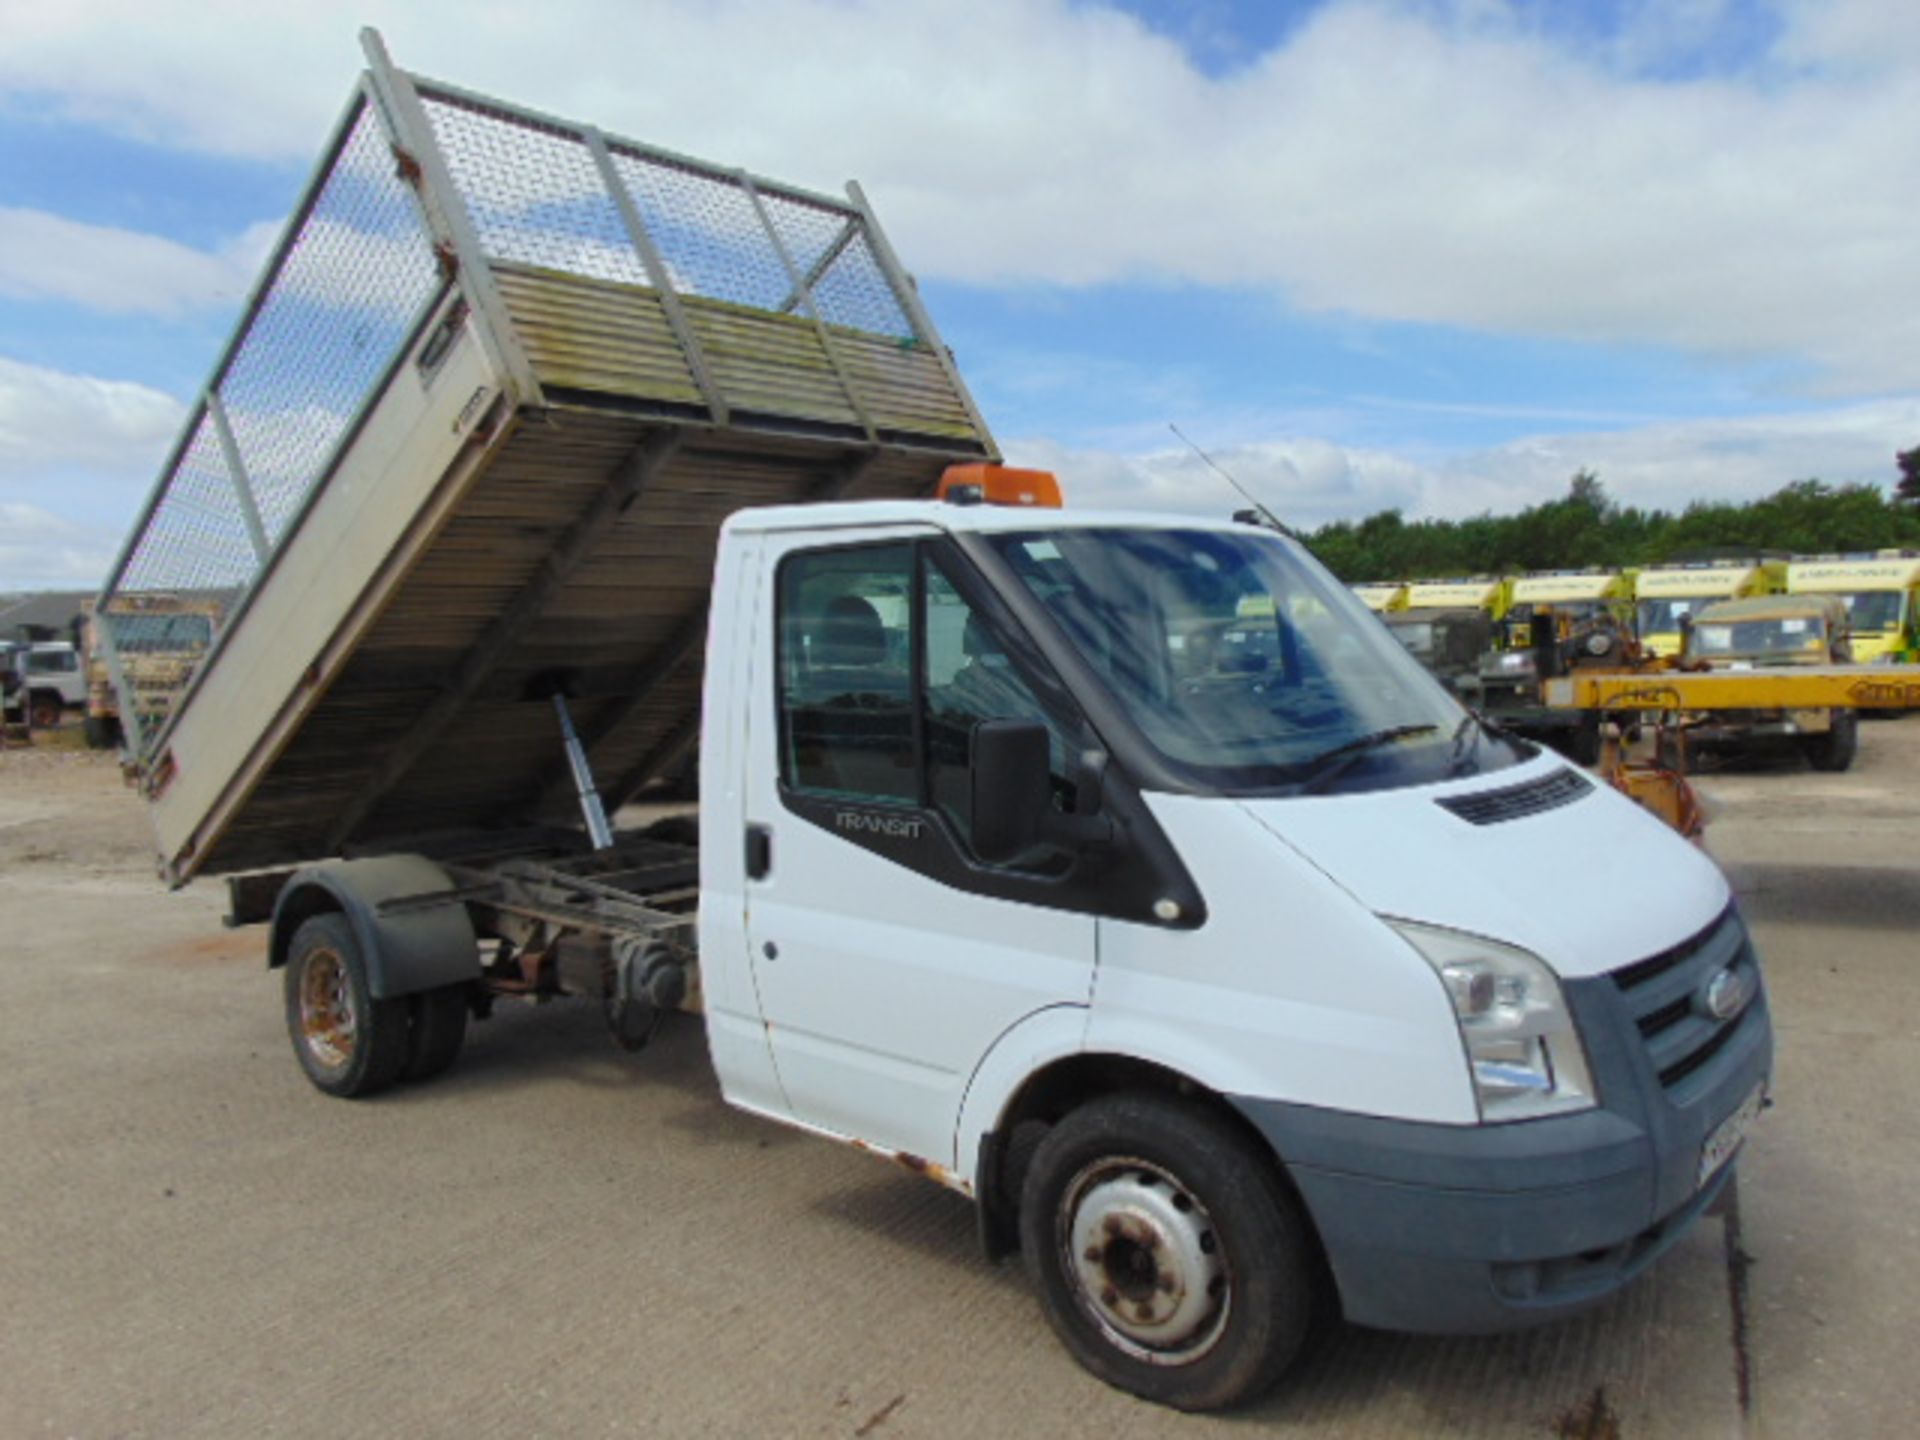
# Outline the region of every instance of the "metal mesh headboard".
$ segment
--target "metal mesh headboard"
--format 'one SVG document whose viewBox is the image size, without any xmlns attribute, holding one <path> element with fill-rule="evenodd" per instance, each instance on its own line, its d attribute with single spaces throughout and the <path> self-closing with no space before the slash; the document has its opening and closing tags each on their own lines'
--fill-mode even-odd
<svg viewBox="0 0 1920 1440">
<path fill-rule="evenodd" d="M 162 668 L 155 664 L 155 618 L 169 612 L 214 614 L 215 644 L 330 469 L 445 285 L 417 202 L 397 174 L 386 128 L 364 88 L 357 91 L 169 459 L 97 602 L 96 642 L 103 649 L 116 687 L 125 742 L 137 758 L 147 756 L 179 691 L 188 685 L 203 645 Z"/>
<path fill-rule="evenodd" d="M 778 313 L 816 313 L 821 321 L 903 340 L 924 340 L 897 287 L 904 277 L 890 278 L 873 244 L 868 216 L 859 206 L 677 155 L 420 79 L 415 83 L 440 150 L 488 257 L 584 276 L 647 285 Z"/>
</svg>

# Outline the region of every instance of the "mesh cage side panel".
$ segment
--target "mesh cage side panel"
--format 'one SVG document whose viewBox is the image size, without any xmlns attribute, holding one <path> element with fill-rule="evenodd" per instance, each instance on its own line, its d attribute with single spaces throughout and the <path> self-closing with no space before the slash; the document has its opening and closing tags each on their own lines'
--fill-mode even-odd
<svg viewBox="0 0 1920 1440">
<path fill-rule="evenodd" d="M 438 142 L 485 251 L 492 258 L 595 278 L 641 285 L 649 283 L 644 267 L 583 139 L 520 117 L 508 117 L 424 92 L 421 98 Z"/>
<path fill-rule="evenodd" d="M 95 624 L 117 654 L 121 689 L 118 694 L 121 727 L 129 743 L 144 750 L 158 730 L 235 598 L 250 584 L 259 561 L 239 509 L 233 480 L 211 416 L 202 406 L 191 436 L 169 478 L 167 487 Z M 160 618 L 174 612 L 198 612 L 208 618 L 171 625 Z"/>
<path fill-rule="evenodd" d="M 115 587 L 121 594 L 153 591 L 199 593 L 234 590 L 251 582 L 258 560 L 238 506 L 233 478 L 224 458 L 212 417 L 201 409 L 192 438 L 170 476 L 164 497 L 152 516 Z"/>
<path fill-rule="evenodd" d="M 294 232 L 282 240 L 254 310 L 242 319 L 212 386 L 228 422 L 241 473 L 233 473 L 209 408 L 197 407 L 177 460 L 160 478 L 152 511 L 102 592 L 103 630 L 120 668 L 120 713 L 129 738 L 149 758 L 161 722 L 193 679 L 200 659 L 289 533 L 301 509 L 329 474 L 344 443 L 442 284 L 422 220 L 395 169 L 383 126 L 363 98 L 350 113 L 345 133 Z M 264 560 L 254 545 L 241 500 L 243 486 L 256 508 L 269 550 Z M 214 634 L 200 621 L 162 617 L 208 616 Z"/>
<path fill-rule="evenodd" d="M 363 112 L 284 259 L 271 292 L 254 318 L 218 390 L 270 544 L 277 544 L 312 491 L 343 435 L 405 341 L 416 316 L 438 290 L 438 273 L 414 206 L 390 160 L 383 132 L 371 112 Z"/>
</svg>

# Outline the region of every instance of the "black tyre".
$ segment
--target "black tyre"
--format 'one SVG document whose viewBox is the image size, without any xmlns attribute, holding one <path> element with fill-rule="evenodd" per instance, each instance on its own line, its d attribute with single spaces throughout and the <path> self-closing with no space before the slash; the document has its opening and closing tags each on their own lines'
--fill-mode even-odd
<svg viewBox="0 0 1920 1440">
<path fill-rule="evenodd" d="M 406 1058 L 399 1078 L 406 1082 L 422 1081 L 441 1074 L 453 1064 L 463 1046 L 469 1010 L 468 985 L 458 984 L 407 997 L 408 1021 Z"/>
<path fill-rule="evenodd" d="M 1308 1334 L 1317 1280 L 1313 1241 L 1292 1197 L 1276 1174 L 1273 1159 L 1218 1115 L 1200 1105 L 1145 1093 L 1096 1099 L 1054 1126 L 1034 1154 L 1021 1197 L 1022 1245 L 1049 1321 L 1077 1361 L 1117 1388 L 1182 1410 L 1216 1410 L 1248 1400 L 1268 1389 L 1292 1365 Z"/>
<path fill-rule="evenodd" d="M 58 727 L 63 716 L 63 704 L 57 694 L 36 692 L 31 695 L 28 706 L 30 726 L 34 729 L 53 729 Z"/>
<path fill-rule="evenodd" d="M 1565 732 L 1561 747 L 1564 754 L 1578 765 L 1589 767 L 1598 764 L 1602 751 L 1601 718 L 1597 712 L 1583 713 L 1576 725 Z"/>
<path fill-rule="evenodd" d="M 115 747 L 119 741 L 118 718 L 110 716 L 97 716 L 90 714 L 83 719 L 83 733 L 86 745 L 91 749 L 107 749 Z"/>
<path fill-rule="evenodd" d="M 366 961 L 350 923 L 339 913 L 311 917 L 296 930 L 285 969 L 285 1011 L 294 1050 L 311 1082 L 331 1095 L 352 1098 L 372 1095 L 392 1085 L 407 1063 L 409 1043 L 408 1005 L 405 999 L 376 1000 L 370 994 Z"/>
<path fill-rule="evenodd" d="M 1850 768 L 1858 751 L 1858 712 L 1849 709 L 1832 712 L 1831 729 L 1823 735 L 1810 737 L 1803 742 L 1806 759 L 1813 769 L 1828 772 L 1843 772 Z"/>
</svg>

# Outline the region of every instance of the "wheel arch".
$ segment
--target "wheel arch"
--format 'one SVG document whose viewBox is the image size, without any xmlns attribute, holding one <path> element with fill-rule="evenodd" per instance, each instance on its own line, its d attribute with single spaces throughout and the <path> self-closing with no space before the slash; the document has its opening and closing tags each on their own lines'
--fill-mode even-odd
<svg viewBox="0 0 1920 1440">
<path fill-rule="evenodd" d="M 375 999 L 393 998 L 482 978 L 476 930 L 464 904 L 457 900 L 394 911 L 384 909 L 392 901 L 454 889 L 452 881 L 439 866 L 421 856 L 398 855 L 318 864 L 296 872 L 279 892 L 270 924 L 268 968 L 282 968 L 289 959 L 293 938 L 303 923 L 319 914 L 340 913 L 347 919 L 366 959 L 369 989 Z"/>
<path fill-rule="evenodd" d="M 1159 1093 L 1202 1106 L 1240 1134 L 1268 1162 L 1274 1179 L 1293 1196 L 1317 1247 L 1319 1239 L 1310 1213 L 1271 1141 L 1228 1098 L 1226 1092 L 1163 1061 L 1121 1051 L 1083 1049 L 1053 1057 L 1029 1072 L 996 1109 L 991 1126 L 976 1132 L 973 1165 L 981 1244 L 990 1260 L 1018 1250 L 1018 1207 L 1026 1166 L 1041 1135 L 1066 1114 L 1102 1096 L 1124 1093 Z"/>
</svg>

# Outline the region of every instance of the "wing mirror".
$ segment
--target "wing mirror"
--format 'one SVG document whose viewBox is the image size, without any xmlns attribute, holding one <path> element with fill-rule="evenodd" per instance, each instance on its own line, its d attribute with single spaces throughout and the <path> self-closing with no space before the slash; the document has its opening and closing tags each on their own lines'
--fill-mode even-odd
<svg viewBox="0 0 1920 1440">
<path fill-rule="evenodd" d="M 1096 754 L 1081 757 L 1075 802 L 1081 813 L 1066 816 L 1053 807 L 1049 738 L 1046 726 L 1036 721 L 998 719 L 975 724 L 970 737 L 971 843 L 974 853 L 989 865 L 1006 864 L 1043 842 L 1065 848 L 1106 843 L 1114 837 L 1114 825 L 1108 817 L 1095 813 L 1106 756 Z"/>
</svg>

